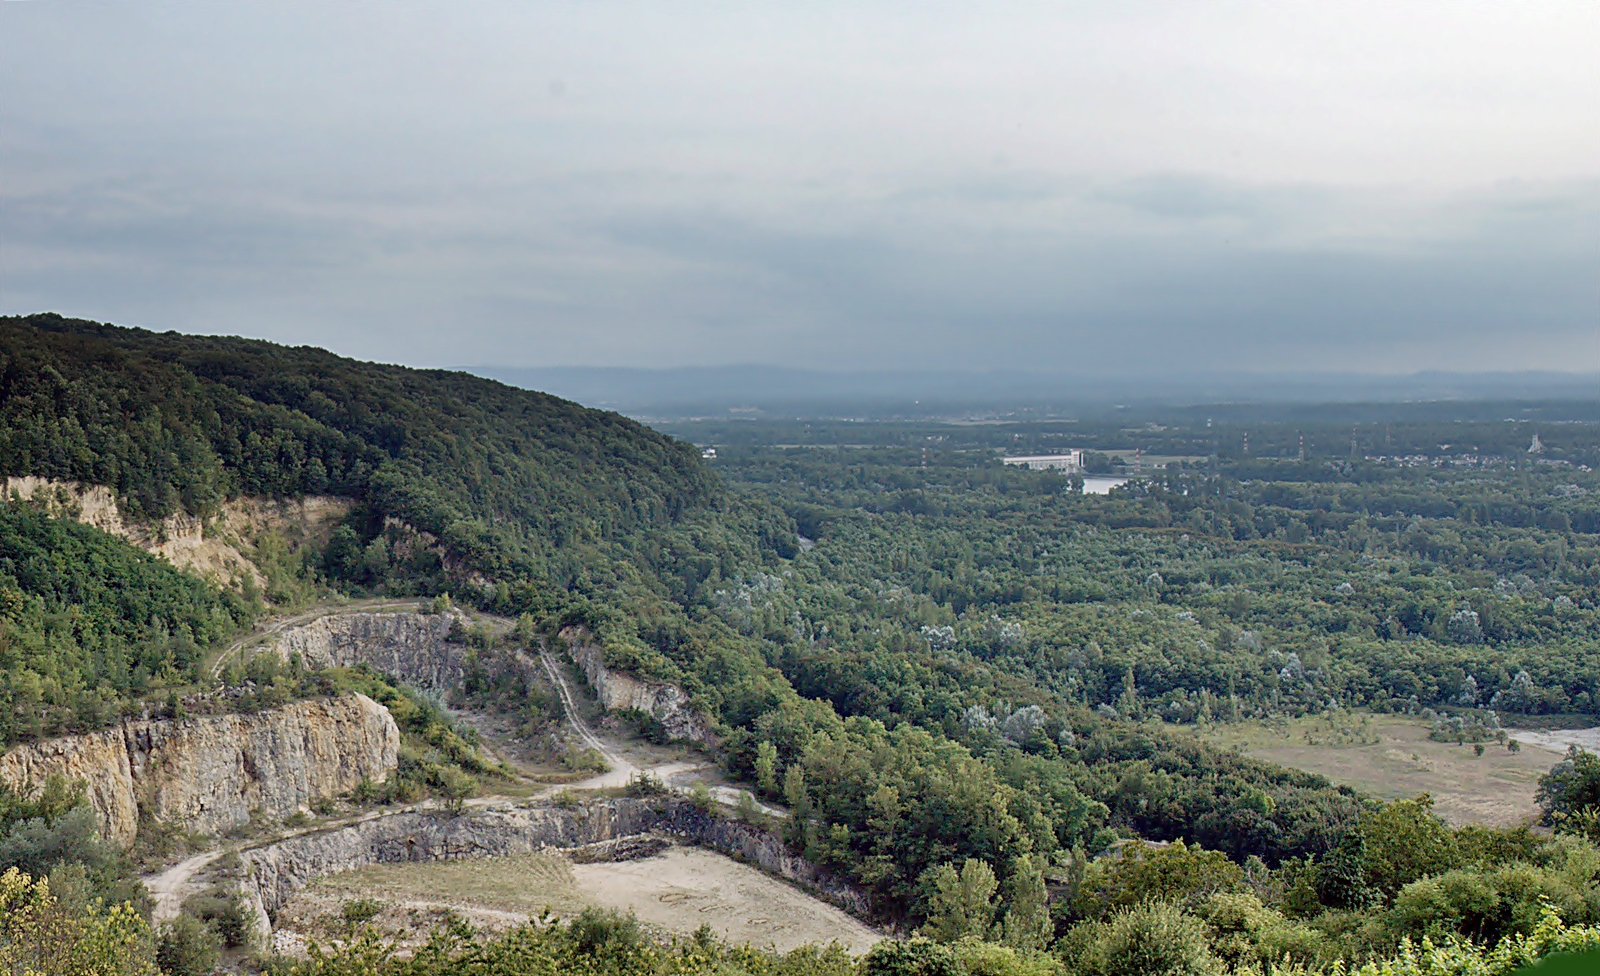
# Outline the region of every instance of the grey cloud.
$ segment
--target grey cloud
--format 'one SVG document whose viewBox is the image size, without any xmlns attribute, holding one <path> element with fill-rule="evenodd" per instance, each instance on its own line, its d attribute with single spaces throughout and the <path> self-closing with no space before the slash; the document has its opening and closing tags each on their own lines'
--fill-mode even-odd
<svg viewBox="0 0 1600 976">
<path fill-rule="evenodd" d="M 899 15 L 885 5 L 862 4 L 844 41 L 838 11 L 687 8 L 669 15 L 602 7 L 302 7 L 242 4 L 211 7 L 81 7 L 0 3 L 0 311 L 54 310 L 164 329 L 235 331 L 424 365 L 773 363 L 870 368 L 1274 369 L 1599 368 L 1600 184 L 1578 115 L 1594 85 L 1552 40 L 1539 77 L 1578 77 L 1521 113 L 1433 111 L 1432 92 L 1483 87 L 1470 58 L 1416 64 L 1393 37 L 1381 72 L 1351 87 L 1346 63 L 1278 68 L 1285 55 L 1240 48 L 1233 14 L 1137 12 L 1120 4 L 1070 18 L 1042 5 L 979 15 L 955 6 L 928 8 L 907 35 L 886 33 Z M 1201 69 L 1168 63 L 1176 49 L 1193 49 Z M 1318 118 L 1284 109 L 1298 100 L 1321 107 Z M 1346 46 L 1365 37 L 1352 20 Z"/>
</svg>

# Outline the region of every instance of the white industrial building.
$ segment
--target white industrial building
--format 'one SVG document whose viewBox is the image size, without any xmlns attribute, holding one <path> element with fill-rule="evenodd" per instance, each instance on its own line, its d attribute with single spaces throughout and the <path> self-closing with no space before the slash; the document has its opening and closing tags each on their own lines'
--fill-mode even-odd
<svg viewBox="0 0 1600 976">
<path fill-rule="evenodd" d="M 1017 456 L 1004 457 L 1004 464 L 1024 466 L 1032 470 L 1048 470 L 1077 471 L 1082 469 L 1083 457 L 1083 450 L 1071 450 L 1065 452 L 1047 455 Z"/>
</svg>

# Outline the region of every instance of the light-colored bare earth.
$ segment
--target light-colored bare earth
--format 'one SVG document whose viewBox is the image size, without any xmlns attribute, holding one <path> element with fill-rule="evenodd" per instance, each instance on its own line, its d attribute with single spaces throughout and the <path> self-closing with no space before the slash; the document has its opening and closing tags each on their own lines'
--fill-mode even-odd
<svg viewBox="0 0 1600 976">
<path fill-rule="evenodd" d="M 280 915 L 279 928 L 303 935 L 324 938 L 338 931 L 338 915 L 346 901 L 375 898 L 387 907 L 378 924 L 411 930 L 421 921 L 417 912 L 452 910 L 490 931 L 506 928 L 546 911 L 569 918 L 588 905 L 634 912 L 642 921 L 664 932 L 685 936 L 706 924 L 722 939 L 787 950 L 804 944 L 838 941 L 855 953 L 866 952 L 882 935 L 838 909 L 732 859 L 695 847 L 674 847 L 655 857 L 611 863 L 573 864 L 558 853 L 447 862 L 377 865 L 320 879 L 292 899 Z"/>
<path fill-rule="evenodd" d="M 208 520 L 180 513 L 155 522 L 141 522 L 124 517 L 111 487 L 28 476 L 0 479 L 0 493 L 44 504 L 52 516 L 71 518 L 123 538 L 145 550 L 167 558 L 175 567 L 223 586 L 235 586 L 247 577 L 259 588 L 267 582 L 256 567 L 244 554 L 262 532 L 272 532 L 289 539 L 325 542 L 339 519 L 348 513 L 354 503 L 351 499 L 317 496 L 291 501 L 244 497 L 228 501 Z"/>
<path fill-rule="evenodd" d="M 1530 745 L 1556 753 L 1565 754 L 1570 746 L 1576 746 L 1581 749 L 1592 752 L 1600 752 L 1600 726 L 1595 728 L 1543 731 L 1516 730 L 1511 732 L 1511 736 L 1526 745 Z"/>
<path fill-rule="evenodd" d="M 1434 798 L 1436 813 L 1452 824 L 1515 825 L 1532 820 L 1538 813 L 1534 797 L 1538 780 L 1556 760 L 1548 750 L 1528 748 L 1513 754 L 1502 743 L 1487 742 L 1481 758 L 1471 746 L 1429 740 L 1430 725 L 1424 720 L 1402 716 L 1358 715 L 1331 721 L 1320 717 L 1295 720 L 1275 727 L 1256 722 L 1221 724 L 1202 736 L 1213 743 L 1237 747 L 1250 756 L 1325 776 L 1336 784 L 1347 785 L 1386 800 L 1409 798 L 1426 792 Z M 1518 731 L 1513 735 L 1525 741 L 1529 733 Z"/>
<path fill-rule="evenodd" d="M 222 855 L 222 850 L 214 850 L 192 856 L 156 875 L 145 879 L 146 885 L 153 901 L 152 920 L 159 923 L 176 917 L 185 899 L 200 889 L 191 882 L 194 875 Z"/>
<path fill-rule="evenodd" d="M 603 906 L 634 910 L 642 920 L 676 933 L 690 933 L 701 924 L 708 924 L 717 935 L 729 941 L 788 950 L 804 944 L 837 941 L 856 953 L 865 952 L 883 936 L 840 910 L 727 857 L 698 848 L 673 848 L 661 855 L 637 861 L 575 865 L 573 869 L 581 895 Z"/>
</svg>

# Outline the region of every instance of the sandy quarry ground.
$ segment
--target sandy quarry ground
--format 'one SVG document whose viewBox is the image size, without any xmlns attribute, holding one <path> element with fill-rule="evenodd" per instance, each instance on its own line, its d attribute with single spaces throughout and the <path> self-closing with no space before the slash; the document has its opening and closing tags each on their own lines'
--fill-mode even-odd
<svg viewBox="0 0 1600 976">
<path fill-rule="evenodd" d="M 1561 754 L 1565 754 L 1570 746 L 1576 746 L 1589 752 L 1600 752 L 1600 727 L 1593 728 L 1547 731 L 1509 730 L 1509 736 L 1523 743 Z"/>
<path fill-rule="evenodd" d="M 346 902 L 373 898 L 385 907 L 374 923 L 384 932 L 418 941 L 450 910 L 488 932 L 506 929 L 548 910 L 559 917 L 571 917 L 587 905 L 631 911 L 649 925 L 667 933 L 686 936 L 706 924 L 723 940 L 787 950 L 809 943 L 839 942 L 855 953 L 865 952 L 883 936 L 846 913 L 726 856 L 694 847 L 673 847 L 654 857 L 611 863 L 574 864 L 558 853 L 444 862 L 375 865 L 319 879 L 293 897 L 280 914 L 278 926 L 284 948 L 293 948 L 307 937 L 326 941 L 343 931 L 339 916 Z"/>
</svg>

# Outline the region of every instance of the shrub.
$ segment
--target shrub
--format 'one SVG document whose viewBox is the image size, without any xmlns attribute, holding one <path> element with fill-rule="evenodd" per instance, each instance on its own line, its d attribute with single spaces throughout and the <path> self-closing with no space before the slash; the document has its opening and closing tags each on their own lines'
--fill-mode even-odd
<svg viewBox="0 0 1600 976">
<path fill-rule="evenodd" d="M 356 926 L 367 924 L 377 917 L 386 907 L 384 903 L 378 900 L 365 898 L 346 901 L 341 908 L 340 917 L 347 925 Z"/>
<path fill-rule="evenodd" d="M 183 907 L 184 913 L 199 919 L 209 925 L 225 946 L 233 949 L 249 945 L 255 933 L 254 911 L 237 890 L 229 890 L 221 885 L 215 885 L 210 890 L 185 900 Z"/>
<path fill-rule="evenodd" d="M 1082 924 L 1071 932 L 1060 956 L 1079 976 L 1218 976 L 1224 969 L 1222 961 L 1209 950 L 1205 923 L 1168 903 L 1151 902 L 1122 911 L 1106 922 Z"/>
<path fill-rule="evenodd" d="M 603 950 L 625 951 L 637 948 L 647 941 L 647 934 L 634 913 L 630 911 L 624 914 L 614 909 L 601 909 L 590 906 L 583 909 L 570 924 L 569 933 L 578 949 L 589 954 L 595 954 Z"/>
<path fill-rule="evenodd" d="M 984 861 L 968 858 L 959 873 L 949 864 L 940 865 L 924 873 L 923 882 L 929 907 L 927 922 L 920 933 L 938 941 L 949 942 L 967 938 L 983 939 L 989 936 L 993 925 L 996 908 L 993 900 L 998 886 L 993 869 Z"/>
<path fill-rule="evenodd" d="M 965 976 L 963 967 L 957 960 L 949 947 L 922 939 L 913 939 L 908 941 L 886 940 L 879 943 L 861 960 L 861 976 Z"/>
<path fill-rule="evenodd" d="M 648 771 L 640 771 L 630 778 L 625 790 L 628 795 L 634 797 L 643 797 L 659 795 L 666 793 L 668 789 L 661 779 Z"/>
<path fill-rule="evenodd" d="M 216 935 L 198 920 L 188 916 L 180 916 L 164 926 L 157 944 L 156 960 L 165 976 L 210 976 L 220 956 L 220 943 Z"/>
</svg>

